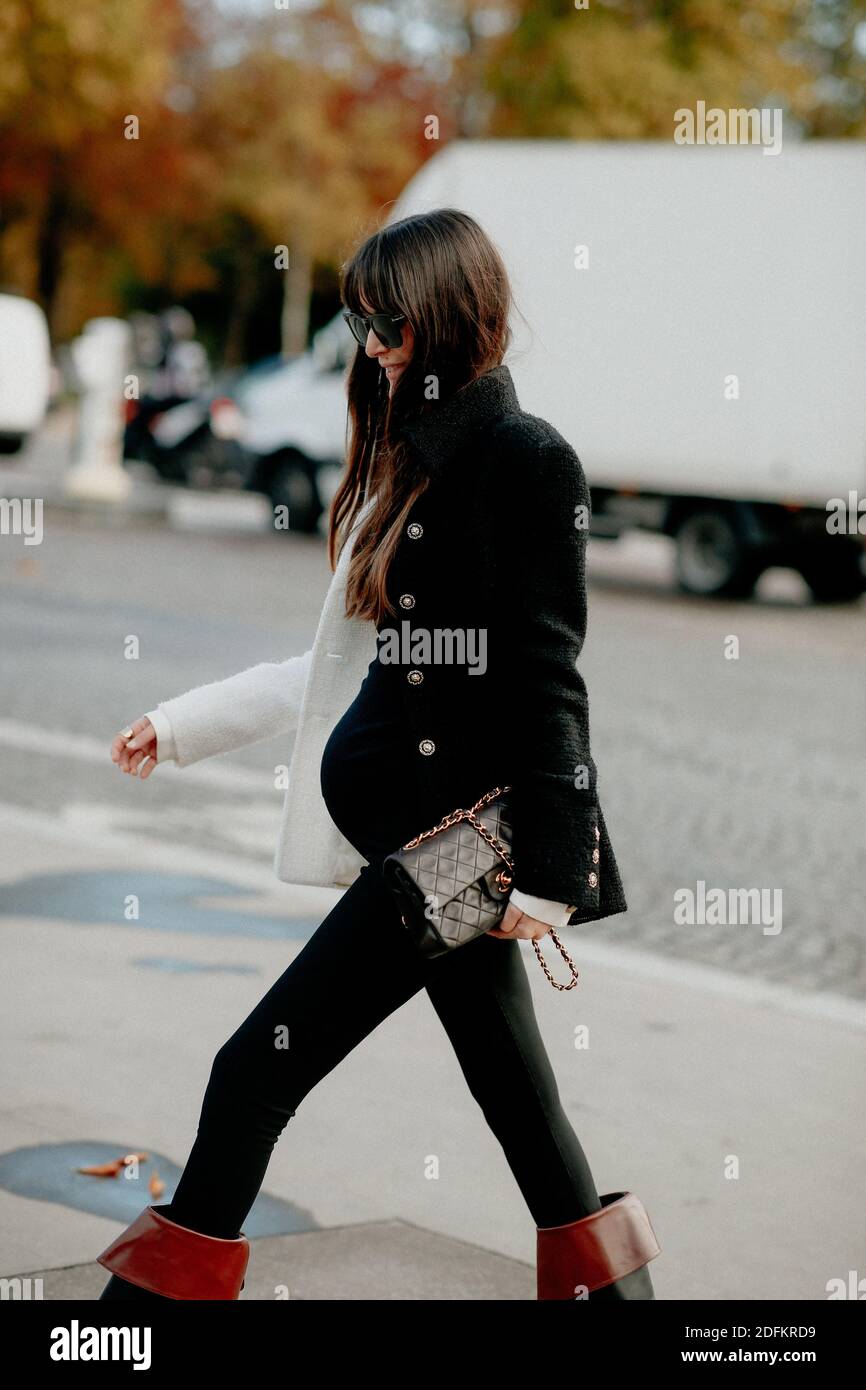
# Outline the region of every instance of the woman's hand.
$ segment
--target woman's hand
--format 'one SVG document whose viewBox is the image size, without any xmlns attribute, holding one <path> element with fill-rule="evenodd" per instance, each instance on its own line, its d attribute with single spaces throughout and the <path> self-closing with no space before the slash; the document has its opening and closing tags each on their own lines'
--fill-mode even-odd
<svg viewBox="0 0 866 1390">
<path fill-rule="evenodd" d="M 491 929 L 485 934 L 508 939 L 512 938 L 531 939 L 538 940 L 545 936 L 550 930 L 550 925 L 526 914 L 509 902 L 499 927 Z"/>
<path fill-rule="evenodd" d="M 116 736 L 111 747 L 111 756 L 113 761 L 118 764 L 121 770 L 134 776 L 140 774 L 141 780 L 145 780 L 157 765 L 157 736 L 148 718 L 144 717 L 127 727 L 133 732 L 133 738 L 127 738 L 124 731 Z"/>
</svg>

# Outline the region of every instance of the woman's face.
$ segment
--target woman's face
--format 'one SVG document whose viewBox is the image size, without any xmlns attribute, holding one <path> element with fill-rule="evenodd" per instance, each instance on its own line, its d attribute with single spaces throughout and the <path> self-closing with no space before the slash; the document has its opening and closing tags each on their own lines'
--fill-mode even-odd
<svg viewBox="0 0 866 1390">
<path fill-rule="evenodd" d="M 384 371 L 389 383 L 389 395 L 393 394 L 394 384 L 405 369 L 412 356 L 414 348 L 414 333 L 406 319 L 400 325 L 402 336 L 402 342 L 400 348 L 390 348 L 383 345 L 371 328 L 367 336 L 365 351 L 368 356 L 379 360 L 379 366 Z M 362 311 L 367 315 L 378 312 L 377 307 L 370 304 L 362 298 Z"/>
</svg>

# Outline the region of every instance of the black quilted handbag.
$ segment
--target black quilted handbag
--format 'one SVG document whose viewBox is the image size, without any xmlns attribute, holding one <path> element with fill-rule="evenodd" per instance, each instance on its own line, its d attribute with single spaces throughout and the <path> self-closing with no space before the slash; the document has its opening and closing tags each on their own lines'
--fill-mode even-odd
<svg viewBox="0 0 866 1390">
<path fill-rule="evenodd" d="M 459 808 L 447 814 L 438 825 L 418 835 L 384 858 L 382 869 L 384 878 L 397 901 L 403 922 L 420 951 L 429 958 L 439 957 L 498 926 L 504 915 L 515 869 L 511 856 L 511 824 L 505 786 L 486 793 L 469 809 Z M 554 980 L 536 940 L 531 943 L 548 980 L 556 989 L 569 990 L 578 983 L 578 971 L 553 929 L 548 932 L 570 969 L 571 981 L 563 985 Z"/>
</svg>

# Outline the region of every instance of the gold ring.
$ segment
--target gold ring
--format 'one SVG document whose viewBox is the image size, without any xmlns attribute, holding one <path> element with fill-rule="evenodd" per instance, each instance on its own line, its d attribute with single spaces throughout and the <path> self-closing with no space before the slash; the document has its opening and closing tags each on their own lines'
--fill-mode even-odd
<svg viewBox="0 0 866 1390">
<path fill-rule="evenodd" d="M 131 727 L 127 727 L 127 728 L 121 731 L 120 736 L 128 741 L 134 736 L 134 732 Z"/>
</svg>

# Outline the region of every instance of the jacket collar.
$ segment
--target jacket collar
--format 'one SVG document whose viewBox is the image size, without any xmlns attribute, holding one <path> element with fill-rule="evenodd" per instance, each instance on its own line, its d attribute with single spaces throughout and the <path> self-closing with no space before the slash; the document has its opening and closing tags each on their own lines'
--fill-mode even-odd
<svg viewBox="0 0 866 1390">
<path fill-rule="evenodd" d="M 510 369 L 502 364 L 476 377 L 446 400 L 435 405 L 425 413 L 406 421 L 402 432 L 432 471 L 439 470 L 466 442 L 468 434 L 507 414 L 521 410 Z"/>
</svg>

